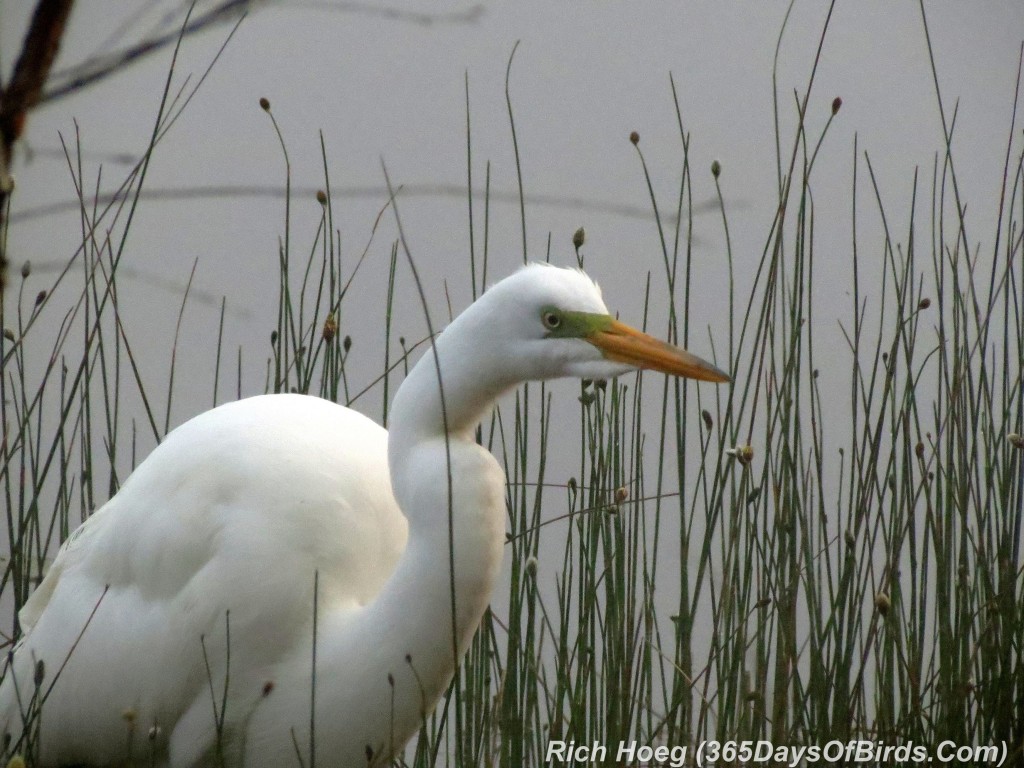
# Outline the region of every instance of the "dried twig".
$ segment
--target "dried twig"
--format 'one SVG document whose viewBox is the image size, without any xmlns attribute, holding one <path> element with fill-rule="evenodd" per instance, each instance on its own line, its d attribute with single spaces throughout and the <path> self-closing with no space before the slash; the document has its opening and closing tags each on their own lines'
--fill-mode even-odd
<svg viewBox="0 0 1024 768">
<path fill-rule="evenodd" d="M 10 166 L 13 145 L 22 134 L 28 113 L 39 101 L 49 72 L 58 52 L 62 37 L 74 0 L 39 0 L 9 85 L 0 92 L 0 298 L 6 288 L 7 270 L 5 223 L 9 195 L 13 187 Z"/>
</svg>

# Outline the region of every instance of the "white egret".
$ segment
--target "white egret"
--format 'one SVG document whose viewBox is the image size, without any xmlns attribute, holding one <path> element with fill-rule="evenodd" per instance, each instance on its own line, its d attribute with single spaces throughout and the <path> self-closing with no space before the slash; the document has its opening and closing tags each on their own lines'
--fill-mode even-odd
<svg viewBox="0 0 1024 768">
<path fill-rule="evenodd" d="M 142 762 L 178 766 L 215 764 L 281 767 L 308 748 L 311 721 L 314 573 L 319 574 L 314 729 L 317 756 L 331 766 L 384 765 L 414 734 L 445 689 L 482 616 L 500 567 L 504 540 L 505 478 L 497 461 L 473 440 L 473 428 L 501 394 L 523 381 L 567 376 L 607 378 L 641 367 L 708 381 L 728 381 L 727 375 L 705 361 L 626 326 L 611 317 L 596 286 L 583 272 L 533 264 L 498 283 L 450 324 L 410 373 L 395 395 L 389 433 L 356 411 L 310 396 L 263 395 L 217 407 L 176 428 L 130 476 L 116 495 L 73 533 L 19 616 L 24 633 L 0 688 L 0 729 L 17 747 L 36 692 L 48 694 L 34 723 L 43 765 Z"/>
</svg>

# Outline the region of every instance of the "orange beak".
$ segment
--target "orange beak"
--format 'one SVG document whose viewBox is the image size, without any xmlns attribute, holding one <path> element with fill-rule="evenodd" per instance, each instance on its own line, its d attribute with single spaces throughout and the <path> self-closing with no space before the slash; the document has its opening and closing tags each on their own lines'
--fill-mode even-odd
<svg viewBox="0 0 1024 768">
<path fill-rule="evenodd" d="M 588 335 L 585 340 L 601 349 L 607 359 L 628 364 L 640 368 L 654 370 L 673 375 L 697 380 L 720 383 L 731 381 L 730 377 L 717 367 L 685 350 L 664 342 L 613 319 L 610 323 Z"/>
</svg>

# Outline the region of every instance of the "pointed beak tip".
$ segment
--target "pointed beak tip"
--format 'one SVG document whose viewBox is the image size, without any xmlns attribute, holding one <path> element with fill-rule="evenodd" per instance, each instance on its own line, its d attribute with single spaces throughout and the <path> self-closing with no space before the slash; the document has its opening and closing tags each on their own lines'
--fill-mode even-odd
<svg viewBox="0 0 1024 768">
<path fill-rule="evenodd" d="M 713 374 L 714 378 L 710 379 L 715 383 L 732 383 L 732 378 L 726 373 L 720 369 L 714 366 Z"/>
<path fill-rule="evenodd" d="M 682 374 L 684 377 L 716 384 L 725 384 L 733 382 L 731 377 L 723 371 L 710 363 L 704 363 L 704 365 L 693 371 Z"/>
<path fill-rule="evenodd" d="M 732 381 L 730 376 L 713 364 L 683 349 L 673 346 L 617 321 L 612 321 L 608 327 L 588 337 L 588 341 L 601 349 L 606 358 L 627 363 L 641 369 L 648 369 L 686 378 L 714 383 L 728 383 Z"/>
</svg>

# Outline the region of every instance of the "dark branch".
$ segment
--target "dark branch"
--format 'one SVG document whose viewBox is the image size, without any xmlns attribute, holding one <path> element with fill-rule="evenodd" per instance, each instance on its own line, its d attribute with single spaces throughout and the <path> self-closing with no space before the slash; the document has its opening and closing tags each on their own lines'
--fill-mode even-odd
<svg viewBox="0 0 1024 768">
<path fill-rule="evenodd" d="M 60 44 L 74 0 L 40 0 L 35 9 L 31 23 L 9 85 L 0 94 L 0 302 L 6 287 L 7 271 L 5 220 L 12 184 L 10 164 L 13 145 L 23 132 L 28 112 L 39 103 L 45 82 L 59 50 Z"/>
<path fill-rule="evenodd" d="M 214 8 L 188 22 L 183 30 L 179 29 L 155 37 L 149 38 L 127 48 L 100 57 L 92 58 L 66 72 L 56 73 L 61 82 L 45 92 L 40 101 L 44 103 L 60 98 L 106 78 L 124 68 L 169 45 L 175 44 L 181 37 L 193 34 L 217 23 L 236 20 L 245 13 L 249 5 L 249 0 L 225 0 Z"/>
</svg>

